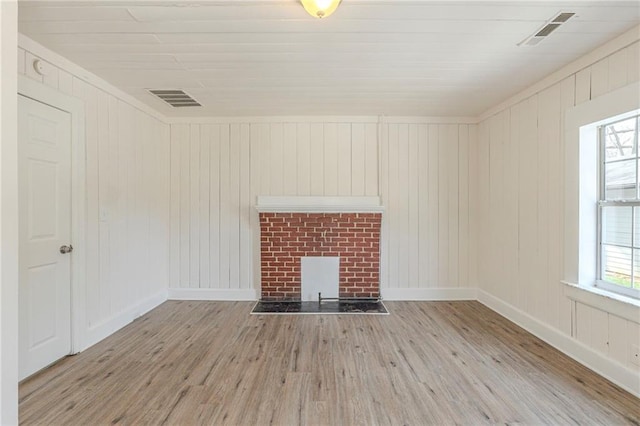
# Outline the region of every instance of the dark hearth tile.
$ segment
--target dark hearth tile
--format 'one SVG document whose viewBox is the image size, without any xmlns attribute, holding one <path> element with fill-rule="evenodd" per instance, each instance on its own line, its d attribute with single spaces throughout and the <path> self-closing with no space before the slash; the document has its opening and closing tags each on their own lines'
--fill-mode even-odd
<svg viewBox="0 0 640 426">
<path fill-rule="evenodd" d="M 258 301 L 252 311 L 252 314 L 389 314 L 381 300 L 372 299 L 364 299 L 363 300 L 323 301 L 322 303 L 314 302 L 290 301 Z"/>
</svg>

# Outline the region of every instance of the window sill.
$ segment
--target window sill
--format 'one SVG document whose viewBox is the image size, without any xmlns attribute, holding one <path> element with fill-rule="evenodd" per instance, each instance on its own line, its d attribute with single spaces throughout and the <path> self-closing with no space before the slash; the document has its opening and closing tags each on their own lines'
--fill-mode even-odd
<svg viewBox="0 0 640 426">
<path fill-rule="evenodd" d="M 582 286 L 564 281 L 561 282 L 564 284 L 565 295 L 570 299 L 634 322 L 640 323 L 640 300 L 592 286 Z"/>
</svg>

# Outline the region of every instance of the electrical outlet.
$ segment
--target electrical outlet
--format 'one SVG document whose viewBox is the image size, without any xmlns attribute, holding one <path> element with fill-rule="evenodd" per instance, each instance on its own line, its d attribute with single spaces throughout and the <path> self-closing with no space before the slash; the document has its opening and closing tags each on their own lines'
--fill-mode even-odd
<svg viewBox="0 0 640 426">
<path fill-rule="evenodd" d="M 631 363 L 636 364 L 634 365 L 640 366 L 640 346 L 638 345 L 631 345 L 630 348 L 630 359 Z"/>
</svg>

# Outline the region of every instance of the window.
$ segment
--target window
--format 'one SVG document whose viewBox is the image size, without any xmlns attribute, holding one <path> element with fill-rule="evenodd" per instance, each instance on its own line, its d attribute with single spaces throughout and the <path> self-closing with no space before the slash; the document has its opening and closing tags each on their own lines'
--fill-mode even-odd
<svg viewBox="0 0 640 426">
<path fill-rule="evenodd" d="M 639 142 L 640 116 L 637 115 L 616 121 L 608 122 L 598 127 L 598 134 L 600 150 L 600 181 L 598 203 L 598 257 L 597 286 L 616 292 L 635 297 L 640 297 L 640 207 Z"/>
</svg>

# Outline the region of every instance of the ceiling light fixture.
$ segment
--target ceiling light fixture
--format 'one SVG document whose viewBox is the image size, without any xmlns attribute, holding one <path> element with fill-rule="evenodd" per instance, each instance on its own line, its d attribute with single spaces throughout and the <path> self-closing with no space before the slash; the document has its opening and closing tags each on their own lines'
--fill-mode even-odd
<svg viewBox="0 0 640 426">
<path fill-rule="evenodd" d="M 333 13 L 337 8 L 341 1 L 342 0 L 300 0 L 303 6 L 308 13 L 312 16 L 318 18 L 323 18 L 327 17 Z"/>
</svg>

